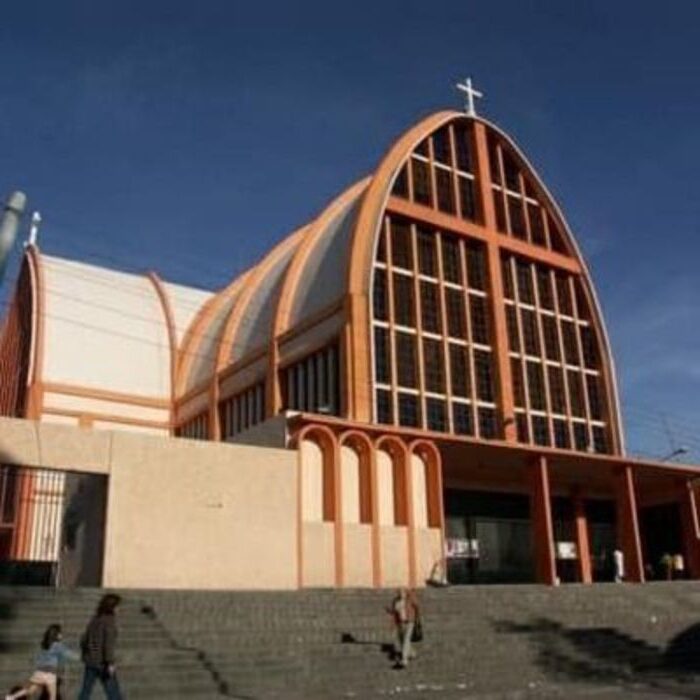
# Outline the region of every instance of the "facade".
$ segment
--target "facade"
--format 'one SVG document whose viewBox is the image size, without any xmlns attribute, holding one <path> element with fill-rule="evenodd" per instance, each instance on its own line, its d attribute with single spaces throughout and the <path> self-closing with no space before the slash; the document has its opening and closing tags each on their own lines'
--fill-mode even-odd
<svg viewBox="0 0 700 700">
<path fill-rule="evenodd" d="M 29 246 L 0 341 L 0 414 L 47 422 L 219 442 L 241 442 L 296 450 L 298 461 L 297 581 L 300 586 L 419 584 L 444 567 L 452 581 L 590 581 L 608 578 L 612 550 L 623 549 L 629 580 L 643 581 L 666 550 L 683 553 L 692 576 L 700 575 L 694 468 L 626 459 L 612 355 L 602 315 L 586 265 L 562 213 L 527 159 L 505 132 L 483 118 L 447 110 L 427 117 L 398 138 L 371 175 L 346 189 L 311 222 L 288 235 L 257 264 L 214 293 L 166 283 L 155 274 L 137 276 L 49 256 Z M 5 490 L 19 505 L 4 526 L 5 555 L 24 560 L 57 553 L 34 551 L 30 534 L 37 518 L 36 479 L 26 479 Z"/>
</svg>

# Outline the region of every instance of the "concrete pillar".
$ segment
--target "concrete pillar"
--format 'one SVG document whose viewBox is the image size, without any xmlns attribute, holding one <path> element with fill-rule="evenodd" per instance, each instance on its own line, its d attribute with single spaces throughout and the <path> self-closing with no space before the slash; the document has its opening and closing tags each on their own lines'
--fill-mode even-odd
<svg viewBox="0 0 700 700">
<path fill-rule="evenodd" d="M 579 492 L 573 494 L 574 516 L 574 526 L 578 559 L 578 570 L 580 582 L 587 584 L 592 583 L 592 573 L 589 538 L 588 525 L 584 500 Z"/>
<path fill-rule="evenodd" d="M 531 483 L 530 498 L 533 541 L 533 549 L 536 571 L 536 578 L 538 582 L 550 585 L 555 585 L 557 581 L 553 526 L 549 485 L 548 466 L 546 457 L 540 456 L 531 467 L 530 479 Z"/>
<path fill-rule="evenodd" d="M 679 486 L 679 500 L 683 542 L 687 575 L 693 579 L 700 579 L 700 527 L 695 494 L 691 480 L 684 480 Z"/>
<path fill-rule="evenodd" d="M 636 582 L 644 582 L 644 573 L 641 541 L 639 529 L 633 471 L 631 466 L 626 465 L 615 475 L 616 485 L 617 525 L 617 545 L 622 550 L 624 557 L 625 578 L 629 581 Z"/>
</svg>

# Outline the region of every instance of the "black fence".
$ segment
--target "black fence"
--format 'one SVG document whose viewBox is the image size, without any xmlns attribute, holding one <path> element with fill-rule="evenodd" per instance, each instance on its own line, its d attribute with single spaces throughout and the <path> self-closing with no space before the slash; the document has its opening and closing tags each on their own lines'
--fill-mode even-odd
<svg viewBox="0 0 700 700">
<path fill-rule="evenodd" d="M 68 471 L 61 471 L 2 465 L 0 469 L 0 583 L 12 585 L 75 586 L 97 586 L 101 585 L 107 486 L 107 476 Z"/>
</svg>

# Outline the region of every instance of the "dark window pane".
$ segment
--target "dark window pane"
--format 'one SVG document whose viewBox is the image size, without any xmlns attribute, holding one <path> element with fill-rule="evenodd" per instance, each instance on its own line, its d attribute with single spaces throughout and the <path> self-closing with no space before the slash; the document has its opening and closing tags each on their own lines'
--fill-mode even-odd
<svg viewBox="0 0 700 700">
<path fill-rule="evenodd" d="M 457 160 L 457 165 L 458 169 L 467 172 L 472 172 L 471 143 L 471 130 L 464 124 L 454 124 L 455 149 Z"/>
<path fill-rule="evenodd" d="M 452 163 L 451 154 L 449 127 L 445 126 L 435 132 L 433 136 L 433 156 L 435 161 L 447 165 L 451 166 Z"/>
<path fill-rule="evenodd" d="M 393 274 L 394 308 L 395 322 L 400 325 L 411 327 L 415 327 L 414 278 L 395 273 Z"/>
<path fill-rule="evenodd" d="M 416 154 L 423 156 L 427 158 L 429 155 L 428 139 L 425 139 L 419 143 L 415 150 Z"/>
<path fill-rule="evenodd" d="M 571 410 L 572 415 L 578 417 L 585 417 L 585 407 L 583 395 L 583 387 L 580 373 L 575 371 L 569 371 L 567 372 Z"/>
<path fill-rule="evenodd" d="M 492 365 L 492 358 L 490 353 L 476 350 L 474 355 L 477 395 L 479 399 L 490 402 L 494 401 L 494 379 Z"/>
<path fill-rule="evenodd" d="M 511 371 L 514 405 L 518 407 L 525 407 L 524 386 L 522 372 L 522 365 L 521 361 L 513 358 L 511 361 Z"/>
<path fill-rule="evenodd" d="M 505 297 L 509 299 L 514 299 L 514 290 L 511 263 L 511 259 L 508 257 L 503 257 L 501 261 L 502 270 L 503 292 Z"/>
<path fill-rule="evenodd" d="M 459 246 L 458 240 L 451 236 L 443 235 L 442 242 L 443 274 L 446 281 L 462 284 L 462 273 Z"/>
<path fill-rule="evenodd" d="M 413 257 L 411 227 L 409 223 L 402 219 L 395 219 L 391 221 L 392 265 L 409 270 L 413 270 Z"/>
<path fill-rule="evenodd" d="M 579 320 L 590 320 L 590 312 L 587 299 L 581 281 L 577 279 L 574 284 L 576 304 L 577 308 L 577 315 Z"/>
<path fill-rule="evenodd" d="M 382 269 L 374 269 L 374 276 L 373 301 L 373 308 L 374 318 L 380 320 L 388 320 L 388 299 L 386 279 L 386 272 Z"/>
<path fill-rule="evenodd" d="M 570 440 L 568 426 L 566 421 L 554 419 L 553 423 L 554 435 L 554 440 L 556 448 L 567 449 L 570 447 Z"/>
<path fill-rule="evenodd" d="M 552 316 L 542 315 L 541 317 L 542 321 L 545 346 L 545 352 L 547 359 L 559 361 L 560 357 L 560 352 L 558 335 L 556 319 Z"/>
<path fill-rule="evenodd" d="M 541 208 L 538 206 L 528 202 L 527 207 L 532 242 L 537 245 L 546 246 L 546 240 Z"/>
<path fill-rule="evenodd" d="M 478 410 L 479 428 L 480 437 L 487 439 L 493 439 L 497 437 L 497 425 L 496 414 L 494 410 L 489 408 L 480 407 Z"/>
<path fill-rule="evenodd" d="M 576 334 L 576 331 L 573 322 L 566 321 L 562 321 L 561 324 L 565 358 L 567 363 L 573 365 L 579 365 L 579 358 Z"/>
<path fill-rule="evenodd" d="M 440 313 L 438 293 L 438 285 L 430 282 L 420 281 L 421 308 L 421 315 L 422 327 L 424 331 L 436 333 L 441 333 Z"/>
<path fill-rule="evenodd" d="M 458 178 L 458 185 L 460 201 L 461 213 L 462 218 L 475 221 L 477 218 L 477 204 L 474 183 L 471 179 L 460 176 Z"/>
<path fill-rule="evenodd" d="M 375 326 L 374 330 L 375 346 L 375 369 L 376 381 L 382 383 L 390 383 L 391 379 L 390 374 L 390 352 L 389 335 L 386 329 Z"/>
<path fill-rule="evenodd" d="M 520 192 L 519 176 L 519 170 L 513 158 L 507 150 L 502 149 L 502 154 L 504 173 L 506 185 L 507 188 L 515 192 Z"/>
<path fill-rule="evenodd" d="M 546 402 L 542 364 L 533 362 L 527 362 L 528 390 L 531 408 L 537 410 L 546 410 Z"/>
<path fill-rule="evenodd" d="M 407 167 L 404 165 L 399 172 L 394 183 L 392 195 L 407 199 L 409 195 L 408 186 L 408 178 Z"/>
<path fill-rule="evenodd" d="M 396 344 L 397 381 L 400 386 L 412 388 L 417 387 L 416 339 L 413 335 L 398 332 L 395 334 Z"/>
<path fill-rule="evenodd" d="M 488 311 L 486 301 L 483 297 L 470 295 L 470 306 L 471 320 L 472 342 L 486 345 L 490 344 L 490 331 Z"/>
<path fill-rule="evenodd" d="M 432 398 L 426 398 L 426 409 L 427 427 L 429 430 L 444 431 L 448 428 L 447 424 L 446 405 L 444 401 Z"/>
<path fill-rule="evenodd" d="M 414 192 L 414 202 L 428 206 L 432 206 L 432 200 L 430 176 L 430 170 L 428 164 L 420 160 L 412 159 L 413 186 Z"/>
<path fill-rule="evenodd" d="M 581 326 L 580 329 L 584 362 L 586 367 L 594 369 L 599 367 L 599 356 L 597 344 L 594 332 L 590 326 Z"/>
<path fill-rule="evenodd" d="M 452 173 L 444 170 L 440 168 L 436 168 L 435 172 L 436 176 L 436 183 L 438 207 L 440 211 L 450 214 L 455 213 L 454 183 Z"/>
<path fill-rule="evenodd" d="M 449 348 L 450 363 L 451 383 L 452 395 L 467 398 L 470 396 L 470 387 L 469 360 L 466 348 L 462 346 L 450 343 Z"/>
<path fill-rule="evenodd" d="M 573 423 L 574 435 L 575 449 L 582 451 L 588 451 L 589 445 L 588 429 L 586 424 L 576 422 Z"/>
<path fill-rule="evenodd" d="M 498 190 L 494 190 L 493 193 L 497 228 L 500 232 L 507 233 L 507 228 L 505 214 L 504 196 L 502 191 Z"/>
<path fill-rule="evenodd" d="M 516 308 L 512 305 L 506 305 L 506 317 L 509 349 L 514 352 L 519 352 L 520 350 L 519 335 L 517 321 L 517 313 Z"/>
<path fill-rule="evenodd" d="M 547 221 L 551 248 L 555 251 L 562 254 L 568 254 L 567 246 L 564 241 L 564 238 L 558 225 L 556 224 L 551 216 L 547 213 Z"/>
<path fill-rule="evenodd" d="M 428 276 L 437 277 L 436 250 L 436 236 L 432 231 L 421 228 L 417 230 L 418 255 L 419 269 L 420 273 Z"/>
<path fill-rule="evenodd" d="M 604 428 L 599 426 L 592 426 L 593 440 L 593 446 L 596 453 L 607 453 L 608 451 L 606 432 Z"/>
<path fill-rule="evenodd" d="M 540 356 L 540 348 L 538 331 L 536 315 L 534 311 L 527 309 L 521 309 L 521 317 L 524 349 L 526 354 Z"/>
<path fill-rule="evenodd" d="M 444 374 L 444 362 L 442 344 L 438 341 L 425 338 L 423 343 L 425 381 L 425 387 L 427 391 L 439 393 L 444 393 L 445 389 Z"/>
<path fill-rule="evenodd" d="M 507 198 L 511 232 L 514 237 L 525 240 L 527 237 L 523 212 L 522 199 L 509 195 Z"/>
<path fill-rule="evenodd" d="M 502 184 L 499 159 L 499 149 L 495 140 L 493 137 L 489 136 L 488 141 L 489 160 L 491 181 L 496 184 Z"/>
<path fill-rule="evenodd" d="M 547 446 L 550 444 L 549 431 L 547 420 L 544 416 L 532 416 L 533 442 L 538 445 Z"/>
<path fill-rule="evenodd" d="M 455 337 L 461 339 L 466 339 L 466 317 L 464 295 L 463 291 L 450 288 L 445 288 L 445 293 L 448 336 Z"/>
<path fill-rule="evenodd" d="M 379 262 L 386 262 L 386 234 L 383 226 L 379 234 L 377 246 L 376 259 Z"/>
<path fill-rule="evenodd" d="M 551 277 L 549 271 L 538 266 L 536 270 L 538 290 L 539 302 L 540 307 L 550 310 L 554 310 L 554 299 L 552 290 Z"/>
<path fill-rule="evenodd" d="M 521 260 L 516 260 L 516 271 L 518 286 L 519 299 L 521 303 L 534 304 L 534 290 L 530 264 Z"/>
<path fill-rule="evenodd" d="M 566 315 L 573 315 L 572 303 L 570 293 L 570 287 L 568 281 L 568 277 L 558 274 L 556 276 L 556 283 L 559 313 Z"/>
<path fill-rule="evenodd" d="M 377 422 L 384 424 L 393 424 L 393 410 L 391 396 L 391 392 L 385 390 L 379 389 L 376 391 L 377 413 Z"/>
<path fill-rule="evenodd" d="M 586 381 L 588 392 L 588 400 L 590 412 L 590 417 L 594 420 L 603 420 L 603 403 L 600 388 L 600 381 L 597 376 L 587 375 L 586 377 Z"/>
<path fill-rule="evenodd" d="M 456 402 L 452 404 L 454 431 L 456 434 L 467 435 L 473 435 L 473 431 L 472 410 L 470 405 Z"/>
<path fill-rule="evenodd" d="M 420 427 L 420 416 L 419 401 L 417 396 L 409 394 L 404 394 L 400 393 L 398 397 L 399 424 L 402 426 L 415 427 Z"/>
<path fill-rule="evenodd" d="M 526 414 L 518 413 L 515 417 L 516 424 L 517 438 L 518 442 L 525 443 L 529 443 L 529 434 L 527 418 Z"/>
<path fill-rule="evenodd" d="M 486 267 L 485 252 L 483 246 L 468 243 L 466 247 L 468 284 L 470 288 L 486 291 Z"/>
<path fill-rule="evenodd" d="M 552 413 L 566 414 L 566 404 L 565 397 L 563 373 L 561 368 L 549 366 L 548 371 L 549 386 L 551 406 Z"/>
</svg>

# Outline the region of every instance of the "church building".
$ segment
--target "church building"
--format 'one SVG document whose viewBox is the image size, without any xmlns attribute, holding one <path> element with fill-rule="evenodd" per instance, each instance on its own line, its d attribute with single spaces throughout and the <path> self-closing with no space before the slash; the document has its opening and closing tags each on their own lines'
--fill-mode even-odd
<svg viewBox="0 0 700 700">
<path fill-rule="evenodd" d="M 294 579 L 299 587 L 417 585 L 446 576 L 451 583 L 536 581 L 547 583 L 609 581 L 613 550 L 623 551 L 627 580 L 642 582 L 665 551 L 683 553 L 688 574 L 700 578 L 700 545 L 695 491 L 696 467 L 626 457 L 614 362 L 602 312 L 587 265 L 563 214 L 529 160 L 504 130 L 475 113 L 470 83 L 467 110 L 432 113 L 399 136 L 371 173 L 338 194 L 318 216 L 280 240 L 262 259 L 218 290 L 202 291 L 161 279 L 155 271 L 141 276 L 45 254 L 35 245 L 28 246 L 0 339 L 0 415 L 82 428 L 83 434 L 107 430 L 159 435 L 178 445 L 193 441 L 228 442 L 262 450 L 274 446 L 291 452 L 295 461 L 294 521 L 279 526 L 294 529 Z M 28 560 L 41 556 L 31 530 L 38 525 L 40 479 L 25 476 L 2 482 L 0 502 L 15 503 L 0 532 L 0 557 Z"/>
</svg>

